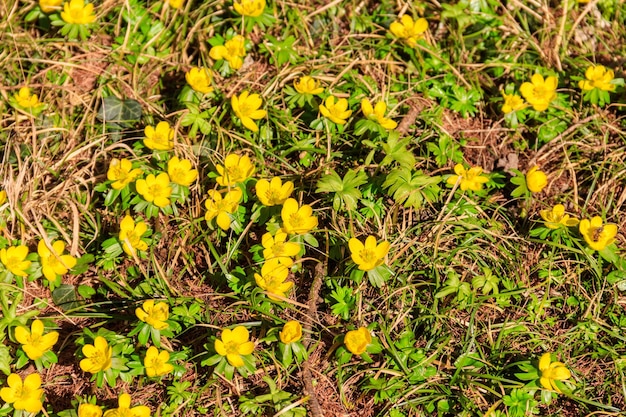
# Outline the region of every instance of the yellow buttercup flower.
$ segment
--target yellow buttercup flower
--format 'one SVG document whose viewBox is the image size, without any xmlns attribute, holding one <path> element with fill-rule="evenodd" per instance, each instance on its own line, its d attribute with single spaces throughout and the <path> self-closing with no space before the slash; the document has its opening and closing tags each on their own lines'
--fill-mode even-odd
<svg viewBox="0 0 626 417">
<path fill-rule="evenodd" d="M 64 0 L 39 0 L 39 5 L 42 12 L 47 13 L 49 14 L 61 9 L 61 5 L 63 1 Z"/>
<path fill-rule="evenodd" d="M 80 361 L 80 368 L 84 371 L 94 374 L 111 368 L 112 364 L 112 347 L 108 345 L 108 342 L 101 336 L 97 336 L 94 340 L 94 345 L 87 344 L 82 347 L 82 352 L 86 358 Z"/>
<path fill-rule="evenodd" d="M 104 414 L 104 417 L 150 417 L 151 413 L 149 407 L 141 405 L 142 406 L 136 406 L 131 408 L 131 403 L 132 399 L 130 395 L 126 393 L 124 393 L 119 396 L 118 401 L 118 408 L 116 409 L 107 410 Z"/>
<path fill-rule="evenodd" d="M 173 139 L 174 135 L 174 130 L 170 126 L 168 122 L 162 121 L 157 124 L 156 128 L 152 126 L 148 126 L 144 129 L 145 137 L 143 140 L 144 145 L 150 149 L 155 150 L 169 150 L 173 149 L 174 145 Z"/>
<path fill-rule="evenodd" d="M 138 319 L 148 324 L 156 330 L 163 330 L 169 327 L 167 321 L 169 317 L 169 306 L 164 302 L 155 302 L 155 300 L 147 300 L 142 305 L 142 307 L 136 309 L 135 312 Z"/>
<path fill-rule="evenodd" d="M 572 227 L 578 225 L 579 220 L 575 218 L 570 218 L 569 214 L 565 214 L 565 208 L 562 204 L 557 204 L 550 210 L 540 210 L 540 215 L 544 221 L 546 226 L 551 229 L 557 229 L 563 226 Z"/>
<path fill-rule="evenodd" d="M 7 194 L 6 190 L 2 190 L 1 192 L 0 190 L 0 206 L 4 205 L 7 200 Z"/>
<path fill-rule="evenodd" d="M 78 24 L 80 25 L 93 23 L 96 19 L 94 12 L 94 5 L 90 3 L 85 4 L 84 0 L 71 0 L 64 4 L 64 9 L 61 13 L 61 17 L 67 24 Z"/>
<path fill-rule="evenodd" d="M 265 260 L 276 259 L 286 266 L 291 266 L 293 263 L 293 259 L 300 251 L 300 244 L 287 241 L 288 235 L 284 231 L 280 230 L 273 237 L 271 233 L 266 233 L 262 236 L 263 256 Z"/>
<path fill-rule="evenodd" d="M 113 189 L 118 190 L 125 188 L 128 184 L 132 182 L 144 172 L 140 168 L 133 169 L 131 161 L 125 158 L 119 159 L 115 158 L 112 159 L 107 172 L 107 179 L 114 182 L 110 185 Z"/>
<path fill-rule="evenodd" d="M 277 296 L 284 297 L 287 292 L 292 288 L 294 282 L 286 282 L 290 270 L 276 258 L 274 258 L 266 261 L 262 266 L 260 275 L 256 273 L 254 275 L 255 281 L 259 287 L 267 292 L 270 299 L 274 300 L 278 300 Z"/>
<path fill-rule="evenodd" d="M 547 176 L 543 171 L 539 170 L 539 166 L 534 166 L 528 170 L 525 177 L 528 190 L 534 193 L 538 193 L 542 191 L 548 183 Z"/>
<path fill-rule="evenodd" d="M 181 8 L 183 4 L 183 0 L 165 0 L 165 3 L 170 5 L 169 6 L 175 9 L 179 9 Z"/>
<path fill-rule="evenodd" d="M 39 374 L 35 373 L 29 374 L 23 381 L 19 375 L 12 373 L 7 377 L 7 387 L 0 389 L 0 398 L 7 403 L 13 405 L 14 410 L 23 410 L 32 413 L 38 413 L 42 407 L 42 402 L 41 398 L 44 391 L 40 388 L 42 380 Z"/>
<path fill-rule="evenodd" d="M 614 91 L 617 85 L 610 83 L 614 78 L 614 71 L 609 69 L 608 71 L 603 65 L 592 65 L 586 69 L 585 75 L 586 79 L 579 81 L 579 88 L 585 91 L 593 90 L 595 88 L 605 91 Z"/>
<path fill-rule="evenodd" d="M 216 179 L 216 181 L 220 186 L 227 187 L 234 186 L 235 184 L 244 182 L 251 177 L 255 170 L 255 168 L 247 154 L 242 156 L 235 154 L 228 154 L 224 161 L 224 166 L 217 164 L 216 169 L 219 175 Z"/>
<path fill-rule="evenodd" d="M 206 221 L 209 222 L 214 218 L 216 218 L 216 222 L 219 227 L 224 230 L 229 230 L 232 221 L 230 215 L 234 213 L 238 210 L 239 204 L 243 194 L 239 188 L 234 188 L 223 197 L 217 190 L 208 190 L 208 198 L 205 202 L 205 206 L 207 210 L 205 216 Z"/>
<path fill-rule="evenodd" d="M 239 1 L 235 0 L 233 5 L 236 12 L 243 16 L 256 17 L 260 16 L 263 12 L 266 6 L 266 0 L 241 0 Z"/>
<path fill-rule="evenodd" d="M 180 159 L 174 155 L 168 162 L 168 173 L 171 182 L 183 186 L 190 186 L 196 179 L 198 175 L 198 171 L 196 169 L 192 169 L 191 161 L 184 159 Z"/>
<path fill-rule="evenodd" d="M 281 179 L 279 177 L 275 177 L 270 181 L 263 179 L 259 180 L 256 184 L 255 189 L 257 197 L 263 205 L 269 207 L 283 204 L 293 191 L 294 185 L 292 181 L 287 181 L 283 184 Z"/>
<path fill-rule="evenodd" d="M 35 94 L 31 94 L 30 87 L 21 87 L 18 93 L 13 96 L 19 106 L 26 109 L 31 109 L 41 105 L 38 96 Z"/>
<path fill-rule="evenodd" d="M 245 127 L 254 132 L 258 132 L 258 127 L 254 121 L 265 117 L 267 113 L 266 110 L 259 109 L 262 105 L 262 100 L 258 94 L 252 94 L 250 95 L 248 91 L 244 91 L 238 96 L 234 94 L 231 98 L 231 106 L 235 114 L 241 121 Z"/>
<path fill-rule="evenodd" d="M 348 103 L 347 99 L 343 98 L 336 100 L 336 98 L 331 95 L 325 99 L 324 104 L 319 104 L 319 110 L 324 117 L 330 120 L 334 123 L 341 125 L 345 124 L 348 117 L 352 114 L 352 110 L 348 110 Z"/>
<path fill-rule="evenodd" d="M 317 217 L 313 216 L 311 206 L 305 204 L 300 207 L 295 199 L 289 197 L 285 202 L 281 211 L 281 218 L 283 222 L 282 229 L 289 234 L 304 234 L 309 232 L 313 229 L 317 227 L 318 223 Z"/>
<path fill-rule="evenodd" d="M 226 357 L 230 365 L 236 367 L 240 367 L 244 365 L 244 362 L 242 356 L 250 355 L 254 350 L 254 343 L 249 340 L 249 331 L 243 326 L 237 326 L 232 330 L 228 329 L 224 329 L 221 335 L 221 339 L 216 339 L 214 347 L 218 354 Z"/>
<path fill-rule="evenodd" d="M 359 329 L 350 331 L 347 332 L 344 339 L 344 343 L 347 349 L 352 353 L 356 355 L 360 355 L 365 352 L 372 339 L 370 331 L 364 327 L 360 327 Z"/>
<path fill-rule="evenodd" d="M 502 91 L 502 95 L 504 99 L 504 103 L 502 107 L 502 113 L 506 114 L 520 110 L 526 107 L 528 105 L 524 102 L 523 98 L 515 94 L 507 94 Z"/>
<path fill-rule="evenodd" d="M 38 253 L 40 258 L 40 262 L 44 276 L 50 281 L 54 281 L 58 275 L 64 275 L 77 264 L 76 258 L 68 254 L 62 255 L 65 249 L 65 242 L 61 241 L 56 241 L 52 242 L 50 250 L 43 239 L 38 244 Z"/>
<path fill-rule="evenodd" d="M 237 70 L 243 66 L 243 59 L 246 55 L 245 46 L 245 38 L 240 35 L 235 35 L 232 39 L 228 40 L 222 45 L 215 46 L 210 49 L 209 55 L 212 59 L 217 60 L 223 59 L 227 61 L 232 69 Z"/>
<path fill-rule="evenodd" d="M 424 37 L 424 34 L 428 28 L 428 23 L 426 19 L 420 18 L 414 21 L 412 17 L 405 14 L 400 19 L 400 21 L 393 22 L 390 26 L 390 30 L 393 35 L 403 40 L 411 47 L 415 47 L 418 41 Z"/>
<path fill-rule="evenodd" d="M 361 102 L 361 108 L 363 113 L 365 117 L 376 122 L 381 125 L 384 129 L 391 130 L 395 129 L 397 126 L 397 122 L 385 117 L 384 116 L 387 107 L 385 102 L 381 101 L 377 102 L 373 108 L 370 101 L 365 97 Z"/>
<path fill-rule="evenodd" d="M 375 236 L 368 236 L 364 243 L 355 238 L 351 238 L 349 241 L 349 245 L 352 260 L 356 263 L 359 269 L 365 271 L 369 271 L 384 263 L 384 259 L 389 251 L 390 243 L 385 240 L 378 244 L 377 244 Z"/>
<path fill-rule="evenodd" d="M 591 219 L 584 219 L 580 221 L 579 227 L 579 231 L 584 238 L 590 248 L 601 252 L 604 248 L 614 242 L 618 231 L 617 225 L 611 223 L 603 224 L 602 217 L 596 216 Z"/>
<path fill-rule="evenodd" d="M 159 351 L 155 346 L 151 346 L 147 351 L 144 361 L 144 366 L 146 370 L 146 375 L 149 377 L 153 377 L 162 376 L 167 374 L 173 371 L 174 367 L 172 364 L 168 363 L 170 356 L 169 352 L 165 351 L 166 350 Z"/>
<path fill-rule="evenodd" d="M 78 417 L 102 417 L 103 411 L 101 407 L 97 405 L 88 403 L 81 403 L 78 408 Z"/>
<path fill-rule="evenodd" d="M 302 337 L 302 325 L 298 321 L 292 320 L 285 323 L 282 330 L 279 334 L 279 337 L 282 343 L 287 344 L 298 342 Z"/>
<path fill-rule="evenodd" d="M 161 173 L 157 176 L 150 174 L 144 179 L 140 179 L 136 181 L 135 187 L 137 191 L 142 197 L 145 200 L 156 205 L 158 207 L 162 208 L 168 206 L 170 203 L 170 197 L 172 193 L 172 188 L 170 184 L 170 179 L 168 173 Z"/>
<path fill-rule="evenodd" d="M 29 253 L 28 247 L 24 245 L 20 245 L 18 246 L 10 246 L 7 248 L 0 249 L 0 261 L 13 275 L 25 277 L 28 276 L 27 269 L 31 266 L 31 261 L 25 259 Z"/>
<path fill-rule="evenodd" d="M 56 344 L 59 336 L 58 332 L 54 331 L 44 334 L 44 326 L 42 321 L 38 320 L 33 320 L 30 331 L 26 327 L 20 326 L 15 328 L 15 339 L 22 345 L 22 349 L 31 360 L 36 360 L 40 358 Z"/>
<path fill-rule="evenodd" d="M 448 178 L 447 183 L 453 186 L 460 179 L 460 187 L 462 191 L 470 190 L 477 191 L 481 189 L 483 184 L 490 180 L 486 177 L 481 175 L 483 171 L 481 167 L 473 167 L 468 170 L 461 164 L 457 164 L 454 168 L 455 175 Z"/>
<path fill-rule="evenodd" d="M 540 74 L 534 74 L 531 79 L 531 82 L 525 82 L 521 85 L 520 90 L 521 94 L 536 111 L 544 111 L 548 108 L 550 103 L 556 98 L 556 90 L 558 83 L 557 77 L 552 76 L 548 76 L 544 81 L 544 77 Z"/>
<path fill-rule="evenodd" d="M 130 215 L 126 215 L 120 224 L 120 228 L 119 239 L 122 243 L 122 247 L 125 253 L 131 256 L 135 254 L 137 250 L 144 251 L 148 250 L 148 244 L 141 239 L 147 230 L 147 226 L 145 222 L 141 221 L 135 224 L 135 222 Z"/>
<path fill-rule="evenodd" d="M 562 362 L 551 362 L 551 353 L 546 353 L 541 356 L 539 363 L 539 369 L 541 373 L 540 384 L 546 389 L 553 390 L 560 394 L 562 392 L 555 383 L 555 381 L 561 381 L 569 379 L 571 377 L 571 373 L 567 367 Z"/>
<path fill-rule="evenodd" d="M 322 93 L 324 90 L 320 85 L 319 81 L 315 79 L 310 76 L 301 76 L 296 82 L 295 80 L 293 84 L 296 91 L 301 94 L 309 94 L 316 95 Z"/>
<path fill-rule="evenodd" d="M 195 91 L 205 94 L 212 92 L 213 88 L 211 83 L 212 79 L 212 75 L 210 70 L 206 68 L 202 68 L 194 67 L 184 75 L 187 82 L 191 87 Z"/>
</svg>

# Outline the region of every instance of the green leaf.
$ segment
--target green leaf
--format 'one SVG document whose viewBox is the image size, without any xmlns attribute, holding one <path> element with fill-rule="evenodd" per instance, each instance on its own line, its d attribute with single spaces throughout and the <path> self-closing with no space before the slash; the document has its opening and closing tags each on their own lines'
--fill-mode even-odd
<svg viewBox="0 0 626 417">
<path fill-rule="evenodd" d="M 64 311 L 72 310 L 80 307 L 77 296 L 75 286 L 68 284 L 62 284 L 52 292 L 52 298 L 54 303 Z"/>
<path fill-rule="evenodd" d="M 134 123 L 140 120 L 142 115 L 142 109 L 139 102 L 131 99 L 121 100 L 114 96 L 104 97 L 96 116 L 99 120 L 106 124 L 117 125 L 121 127 L 130 127 Z"/>
<path fill-rule="evenodd" d="M 398 204 L 402 204 L 406 207 L 412 207 L 419 210 L 424 201 L 432 202 L 436 199 L 440 191 L 438 184 L 441 180 L 440 176 L 431 177 L 422 173 L 422 171 L 417 171 L 413 174 L 409 168 L 402 167 L 392 171 L 388 174 L 383 186 Z"/>
<path fill-rule="evenodd" d="M 362 171 L 349 170 L 342 180 L 335 171 L 321 178 L 318 182 L 316 192 L 335 193 L 333 200 L 333 207 L 336 212 L 343 206 L 349 211 L 356 209 L 358 201 L 362 195 L 358 187 L 367 182 L 367 175 Z"/>
<path fill-rule="evenodd" d="M 407 149 L 407 145 L 411 142 L 411 137 L 400 139 L 399 133 L 395 131 L 389 133 L 387 143 L 381 145 L 386 155 L 381 162 L 381 166 L 389 165 L 395 161 L 402 167 L 412 169 L 415 165 L 416 161 L 412 152 Z"/>
<path fill-rule="evenodd" d="M 0 370 L 7 376 L 11 374 L 11 370 L 12 358 L 11 359 L 9 348 L 3 344 L 0 344 Z"/>
</svg>

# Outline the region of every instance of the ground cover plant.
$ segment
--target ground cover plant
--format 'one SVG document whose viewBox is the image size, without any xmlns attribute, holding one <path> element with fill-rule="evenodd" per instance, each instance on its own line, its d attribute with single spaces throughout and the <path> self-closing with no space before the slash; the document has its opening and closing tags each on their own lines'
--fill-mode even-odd
<svg viewBox="0 0 626 417">
<path fill-rule="evenodd" d="M 621 0 L 334 1 L 198 0 L 6 0 L 0 4 L 1 69 L 0 264 L 0 416 L 112 417 L 117 416 L 544 416 L 621 415 L 626 409 L 626 261 L 623 255 L 626 193 L 626 138 L 624 74 L 626 8 Z"/>
</svg>

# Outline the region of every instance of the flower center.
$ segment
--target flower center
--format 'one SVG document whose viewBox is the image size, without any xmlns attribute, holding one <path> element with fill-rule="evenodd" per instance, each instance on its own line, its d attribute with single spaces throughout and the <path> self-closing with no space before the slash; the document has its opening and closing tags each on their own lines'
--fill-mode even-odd
<svg viewBox="0 0 626 417">
<path fill-rule="evenodd" d="M 364 249 L 359 252 L 360 257 L 362 258 L 365 263 L 375 263 L 378 259 L 376 255 L 375 251 L 374 251 L 370 249 Z"/>
<path fill-rule="evenodd" d="M 278 204 L 279 197 L 275 191 L 276 190 L 269 189 L 265 194 L 265 196 L 268 201 L 271 205 L 275 205 Z"/>
<path fill-rule="evenodd" d="M 239 343 L 238 343 L 235 341 L 230 341 L 226 343 L 224 343 L 224 347 L 228 355 L 229 354 L 233 354 L 237 355 L 239 354 L 238 351 Z"/>
<path fill-rule="evenodd" d="M 293 228 L 297 228 L 302 227 L 304 223 L 304 219 L 298 213 L 294 213 L 289 216 L 290 223 L 292 227 Z"/>
<path fill-rule="evenodd" d="M 535 86 L 533 92 L 535 97 L 541 99 L 545 97 L 546 95 L 546 90 L 544 86 L 543 85 L 541 86 Z"/>
</svg>

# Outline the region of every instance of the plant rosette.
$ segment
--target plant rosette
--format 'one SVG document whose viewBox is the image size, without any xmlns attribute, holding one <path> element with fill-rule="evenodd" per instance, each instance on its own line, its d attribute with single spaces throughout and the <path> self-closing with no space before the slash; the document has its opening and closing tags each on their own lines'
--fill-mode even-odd
<svg viewBox="0 0 626 417">
<path fill-rule="evenodd" d="M 545 353 L 535 365 L 528 361 L 521 362 L 518 366 L 522 372 L 515 373 L 515 376 L 522 381 L 526 382 L 525 388 L 532 390 L 541 390 L 542 403 L 548 404 L 560 394 L 564 392 L 569 392 L 571 382 L 565 380 L 571 377 L 571 373 L 562 362 L 551 361 L 551 353 Z"/>
<path fill-rule="evenodd" d="M 134 371 L 127 366 L 128 357 L 135 351 L 133 344 L 127 337 L 103 328 L 100 328 L 97 333 L 93 333 L 90 329 L 84 327 L 83 331 L 84 335 L 76 339 L 76 344 L 80 347 L 79 354 L 82 358 L 80 361 L 80 366 L 83 371 L 92 374 L 91 380 L 96 382 L 96 387 L 101 388 L 106 383 L 113 389 L 116 385 L 118 376 L 123 381 L 127 383 L 132 383 L 134 376 Z"/>
<path fill-rule="evenodd" d="M 58 338 L 58 332 L 54 331 L 46 331 L 43 322 L 39 320 L 35 320 L 30 326 L 19 326 L 14 329 L 14 338 L 17 343 L 21 343 L 16 352 L 15 367 L 19 370 L 29 363 L 32 359 L 39 373 L 45 368 L 49 368 L 54 364 L 58 363 L 58 358 L 52 349 Z"/>
</svg>

